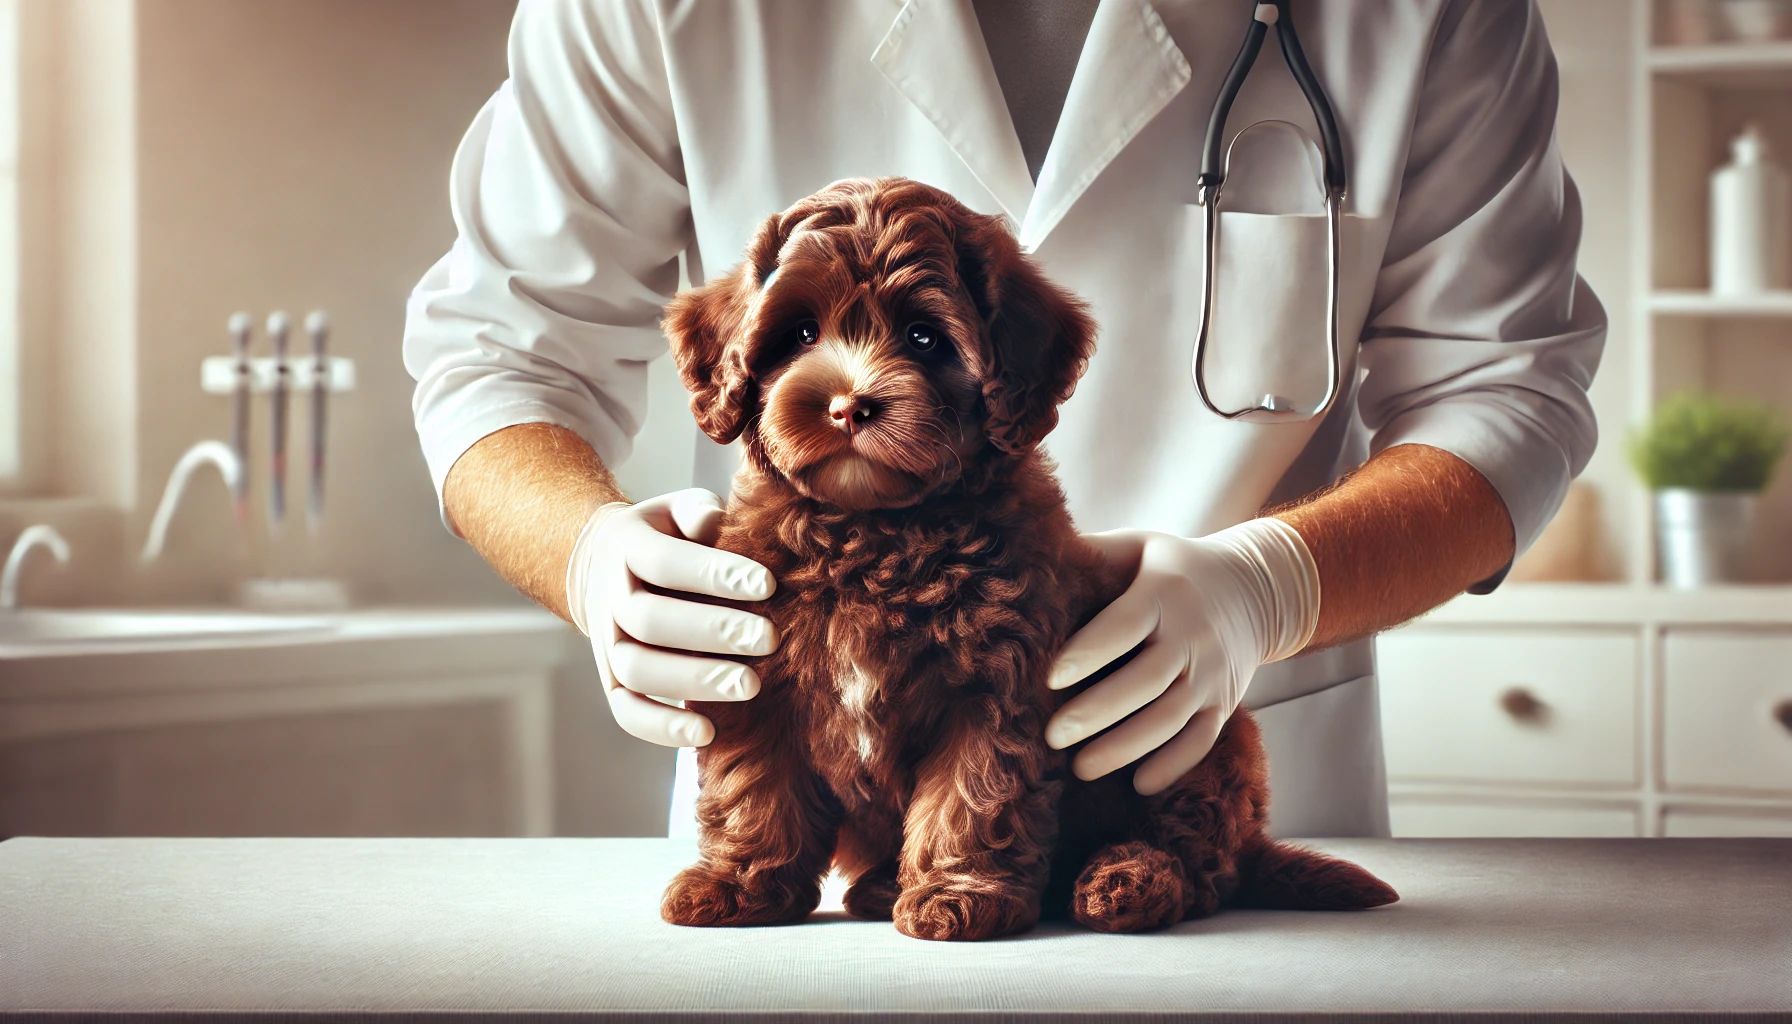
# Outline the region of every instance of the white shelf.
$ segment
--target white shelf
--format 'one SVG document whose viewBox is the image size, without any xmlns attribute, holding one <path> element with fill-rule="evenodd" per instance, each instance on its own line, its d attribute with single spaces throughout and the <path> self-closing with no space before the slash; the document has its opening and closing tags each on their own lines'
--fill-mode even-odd
<svg viewBox="0 0 1792 1024">
<path fill-rule="evenodd" d="M 1647 53 L 1647 65 L 1652 74 L 1661 77 L 1670 77 L 1702 85 L 1737 88 L 1792 86 L 1792 40 L 1763 43 L 1738 43 L 1691 46 L 1653 47 Z"/>
<path fill-rule="evenodd" d="M 1677 625 L 1792 626 L 1792 584 L 1732 585 L 1690 590 L 1618 583 L 1512 583 L 1484 596 L 1466 595 L 1447 603 L 1419 620 L 1422 624 L 1485 626 L 1608 626 Z"/>
<path fill-rule="evenodd" d="M 1653 292 L 1649 299 L 1649 309 L 1656 314 L 1702 317 L 1792 317 L 1792 289 L 1762 293 L 1755 295 L 1715 295 L 1706 291 L 1690 290 L 1662 290 Z"/>
</svg>

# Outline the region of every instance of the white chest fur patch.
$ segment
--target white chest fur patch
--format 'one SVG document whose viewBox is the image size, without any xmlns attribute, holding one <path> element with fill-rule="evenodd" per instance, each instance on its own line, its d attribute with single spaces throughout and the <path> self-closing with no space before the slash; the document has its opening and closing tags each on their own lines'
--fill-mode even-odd
<svg viewBox="0 0 1792 1024">
<path fill-rule="evenodd" d="M 835 677 L 835 685 L 841 707 L 856 720 L 856 748 L 862 762 L 870 762 L 875 752 L 875 741 L 868 716 L 869 704 L 876 687 L 876 682 L 858 663 L 844 658 Z"/>
<path fill-rule="evenodd" d="M 870 700 L 876 684 L 874 679 L 855 661 L 845 660 L 835 678 L 836 689 L 842 706 L 857 718 L 867 715 Z"/>
</svg>

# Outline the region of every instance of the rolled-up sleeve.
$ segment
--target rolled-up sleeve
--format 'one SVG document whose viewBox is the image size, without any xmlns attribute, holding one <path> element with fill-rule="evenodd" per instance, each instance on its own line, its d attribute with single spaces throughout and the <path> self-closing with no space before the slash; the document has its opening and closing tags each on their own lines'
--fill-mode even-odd
<svg viewBox="0 0 1792 1024">
<path fill-rule="evenodd" d="M 1505 501 L 1522 554 L 1560 506 L 1570 481 L 1587 465 L 1598 435 L 1588 394 L 1607 331 L 1604 309 L 1575 269 L 1582 223 L 1579 196 L 1562 164 L 1555 137 L 1558 82 L 1555 62 L 1538 13 L 1530 0 L 1459 0 L 1445 12 L 1437 30 L 1415 121 L 1406 174 L 1361 350 L 1363 375 L 1359 406 L 1374 452 L 1403 443 L 1424 443 L 1453 453 L 1481 472 Z"/>
<path fill-rule="evenodd" d="M 454 158 L 449 199 L 458 236 L 449 252 L 428 271 L 409 297 L 403 347 L 405 365 L 415 380 L 414 421 L 438 495 L 454 461 L 480 438 L 507 426 L 528 422 L 552 422 L 577 432 L 612 466 L 626 457 L 645 414 L 647 363 L 666 349 L 657 321 L 678 283 L 677 256 L 689 243 L 689 207 L 657 25 L 653 13 L 634 0 L 521 0 L 509 41 L 509 78 L 476 117 Z"/>
</svg>

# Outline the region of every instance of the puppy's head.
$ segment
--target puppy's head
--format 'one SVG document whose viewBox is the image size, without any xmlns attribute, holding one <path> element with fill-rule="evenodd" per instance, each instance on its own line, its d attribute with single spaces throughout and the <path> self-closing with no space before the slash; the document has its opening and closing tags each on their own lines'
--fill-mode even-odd
<svg viewBox="0 0 1792 1024">
<path fill-rule="evenodd" d="M 912 505 L 958 481 L 978 460 L 1011 459 L 1032 449 L 1057 423 L 1056 407 L 1070 394 L 1092 350 L 1094 328 L 1081 302 L 1045 280 L 998 217 L 976 214 L 942 191 L 902 178 L 839 181 L 763 223 L 740 266 L 717 280 L 676 297 L 663 321 L 699 426 L 720 444 L 742 435 L 750 458 L 806 495 L 851 510 Z"/>
</svg>

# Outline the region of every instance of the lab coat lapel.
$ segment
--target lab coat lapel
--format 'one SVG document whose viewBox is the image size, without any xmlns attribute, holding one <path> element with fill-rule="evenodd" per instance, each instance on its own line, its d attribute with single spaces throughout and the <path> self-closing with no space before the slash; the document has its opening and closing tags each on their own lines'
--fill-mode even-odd
<svg viewBox="0 0 1792 1024">
<path fill-rule="evenodd" d="M 934 124 L 946 142 L 1018 226 L 1027 217 L 1034 186 L 970 0 L 907 0 L 871 59 L 888 81 L 915 107 Z"/>
<path fill-rule="evenodd" d="M 1029 252 L 1037 248 L 1104 168 L 1151 121 L 1190 80 L 1190 66 L 1148 0 L 1100 0 L 1020 233 L 1021 246 Z"/>
</svg>

